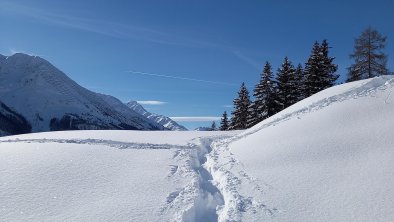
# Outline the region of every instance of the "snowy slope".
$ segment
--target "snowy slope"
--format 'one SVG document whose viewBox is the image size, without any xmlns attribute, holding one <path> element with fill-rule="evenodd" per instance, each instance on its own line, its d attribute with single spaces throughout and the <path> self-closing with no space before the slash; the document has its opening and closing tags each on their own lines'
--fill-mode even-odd
<svg viewBox="0 0 394 222">
<path fill-rule="evenodd" d="M 144 116 L 149 119 L 162 125 L 166 128 L 170 130 L 179 131 L 183 131 L 187 130 L 187 128 L 179 124 L 170 118 L 165 116 L 152 113 L 151 113 L 144 109 L 142 105 L 141 105 L 136 101 L 129 101 L 126 105 L 131 109 L 136 112 Z"/>
<path fill-rule="evenodd" d="M 209 181 L 211 179 L 202 166 L 203 156 L 207 151 L 203 145 L 211 140 L 233 136 L 235 132 L 208 132 L 140 131 L 68 131 L 31 134 L 0 138 L 0 221 L 208 221 L 216 221 L 216 206 L 222 204 L 220 194 Z"/>
<path fill-rule="evenodd" d="M 33 132 L 68 129 L 164 129 L 160 125 L 149 120 L 137 113 L 130 111 L 126 115 L 114 109 L 102 99 L 102 95 L 92 92 L 80 86 L 69 78 L 62 72 L 45 60 L 39 57 L 18 53 L 8 57 L 0 56 L 0 96 L 2 102 L 25 117 L 31 123 Z"/>
<path fill-rule="evenodd" d="M 239 195 L 252 198 L 247 202 L 245 197 L 238 203 L 250 203 L 249 208 L 242 212 L 237 212 L 232 215 L 247 221 L 262 221 L 263 216 L 272 221 L 394 221 L 394 182 L 393 178 L 394 172 L 394 96 L 392 92 L 394 84 L 394 76 L 386 76 L 377 78 L 336 86 L 321 92 L 296 104 L 222 144 L 217 144 L 216 150 L 220 150 L 223 157 L 218 160 L 222 164 L 230 162 L 230 157 L 243 164 L 232 164 L 213 174 L 219 180 L 237 178 L 242 181 L 251 178 L 250 183 L 243 183 L 236 186 Z M 228 211 L 222 213 L 224 217 L 228 216 L 235 207 L 228 206 Z M 262 205 L 263 215 L 252 211 Z M 232 172 L 229 177 L 220 172 Z M 222 192 L 225 198 L 227 192 Z"/>
</svg>

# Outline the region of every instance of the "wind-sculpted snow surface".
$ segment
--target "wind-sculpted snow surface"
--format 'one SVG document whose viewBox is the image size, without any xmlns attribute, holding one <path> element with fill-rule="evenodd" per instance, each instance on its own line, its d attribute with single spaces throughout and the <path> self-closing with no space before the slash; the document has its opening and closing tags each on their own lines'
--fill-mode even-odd
<svg viewBox="0 0 394 222">
<path fill-rule="evenodd" d="M 218 188 L 212 183 L 213 177 L 204 167 L 206 156 L 210 151 L 211 140 L 231 137 L 238 132 L 172 132 L 168 131 L 156 132 L 122 131 L 68 131 L 20 135 L 0 138 L 0 221 L 193 221 L 218 221 L 217 209 L 224 206 L 223 196 Z"/>
<path fill-rule="evenodd" d="M 242 164 L 246 172 L 255 178 L 258 184 L 269 184 L 263 194 L 254 196 L 255 200 L 260 197 L 267 206 L 274 206 L 272 221 L 394 221 L 394 194 L 393 190 L 394 184 L 392 177 L 394 173 L 394 138 L 392 133 L 394 129 L 394 98 L 391 94 L 394 86 L 394 76 L 384 76 L 366 80 L 340 85 L 321 92 L 298 103 L 229 140 L 229 149 Z M 244 221 L 261 221 L 259 217 L 252 217 Z"/>
</svg>

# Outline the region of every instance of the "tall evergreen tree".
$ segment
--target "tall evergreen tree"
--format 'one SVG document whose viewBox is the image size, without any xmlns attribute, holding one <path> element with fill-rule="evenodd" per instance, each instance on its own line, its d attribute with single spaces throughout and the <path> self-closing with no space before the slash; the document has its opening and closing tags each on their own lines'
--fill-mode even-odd
<svg viewBox="0 0 394 222">
<path fill-rule="evenodd" d="M 251 103 L 249 96 L 249 93 L 244 83 L 242 83 L 240 90 L 238 93 L 238 98 L 234 99 L 233 104 L 234 102 L 234 111 L 232 112 L 232 116 L 231 120 L 230 129 L 235 130 L 242 129 L 246 129 L 247 127 L 247 119 L 249 115 L 249 107 Z"/>
<path fill-rule="evenodd" d="M 330 87 L 334 85 L 339 76 L 336 72 L 337 70 L 337 65 L 333 64 L 334 57 L 329 57 L 329 46 L 327 40 L 323 40 L 321 45 L 316 41 L 313 46 L 311 54 L 305 66 L 304 72 L 305 78 L 305 89 L 304 93 L 306 98 L 320 91 Z"/>
<path fill-rule="evenodd" d="M 295 80 L 297 88 L 295 93 L 297 98 L 297 101 L 303 100 L 305 97 L 305 83 L 304 72 L 301 64 L 298 64 L 298 65 L 295 70 Z"/>
<path fill-rule="evenodd" d="M 295 76 L 295 70 L 292 64 L 288 59 L 286 56 L 282 65 L 278 70 L 277 76 L 276 79 L 277 85 L 276 100 L 278 103 L 280 110 L 282 110 L 295 103 L 298 101 L 297 95 L 296 94 L 297 88 Z"/>
<path fill-rule="evenodd" d="M 325 89 L 334 86 L 336 81 L 339 77 L 339 74 L 336 73 L 338 67 L 337 65 L 332 62 L 336 58 L 334 57 L 330 57 L 329 54 L 329 48 L 330 48 L 326 39 L 324 39 L 322 43 L 320 48 L 321 50 L 320 56 L 323 58 L 321 58 L 322 68 L 322 75 L 323 73 L 322 80 L 322 88 Z"/>
<path fill-rule="evenodd" d="M 223 114 L 221 121 L 220 128 L 221 131 L 225 131 L 229 129 L 229 124 L 226 110 Z"/>
<path fill-rule="evenodd" d="M 320 53 L 321 51 L 319 43 L 316 41 L 313 46 L 312 49 L 311 54 L 307 61 L 305 65 L 304 71 L 305 75 L 305 82 L 304 87 L 305 85 L 304 93 L 305 97 L 308 97 L 322 90 L 321 84 L 320 83 L 321 81 L 320 76 L 322 76 L 321 71 Z"/>
<path fill-rule="evenodd" d="M 381 51 L 385 48 L 386 42 L 386 36 L 381 35 L 378 31 L 370 27 L 368 27 L 355 41 L 354 50 L 350 57 L 350 58 L 355 60 L 355 63 L 351 65 L 348 69 L 348 82 L 353 81 L 369 78 L 377 76 L 389 74 L 387 67 L 387 56 Z"/>
<path fill-rule="evenodd" d="M 250 116 L 248 120 L 248 126 L 252 126 L 271 116 L 275 114 L 278 108 L 276 106 L 275 100 L 276 96 L 275 91 L 275 82 L 273 78 L 273 74 L 271 64 L 267 61 L 261 75 L 260 82 L 255 86 L 254 90 L 254 94 L 255 100 L 253 103 L 253 108 L 251 113 L 250 111 Z"/>
</svg>

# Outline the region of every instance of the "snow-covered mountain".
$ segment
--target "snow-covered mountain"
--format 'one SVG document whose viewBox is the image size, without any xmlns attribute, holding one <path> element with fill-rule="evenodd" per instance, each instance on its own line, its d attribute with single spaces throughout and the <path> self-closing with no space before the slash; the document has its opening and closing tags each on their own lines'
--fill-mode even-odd
<svg viewBox="0 0 394 222">
<path fill-rule="evenodd" d="M 179 124 L 170 118 L 165 116 L 152 113 L 148 112 L 145 108 L 136 101 L 129 101 L 126 105 L 133 110 L 138 113 L 153 121 L 158 123 L 162 125 L 166 128 L 170 130 L 179 131 L 183 131 L 187 130 L 187 128 Z"/>
<path fill-rule="evenodd" d="M 101 129 L 124 129 L 147 130 L 162 130 L 164 127 L 129 109 L 115 98 L 95 93 L 82 87 L 68 77 L 62 72 L 47 61 L 39 57 L 26 55 L 27 54 L 18 53 L 11 56 L 0 56 L 0 100 L 13 110 L 21 115 L 31 124 L 33 132 L 60 130 Z M 104 100 L 112 100 L 110 105 Z M 117 104 L 116 109 L 112 106 L 115 102 Z"/>
</svg>

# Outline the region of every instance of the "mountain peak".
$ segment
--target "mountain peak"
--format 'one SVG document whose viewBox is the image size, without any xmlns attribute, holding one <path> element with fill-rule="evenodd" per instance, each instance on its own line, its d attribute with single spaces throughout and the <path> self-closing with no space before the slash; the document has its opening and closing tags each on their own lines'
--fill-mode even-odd
<svg viewBox="0 0 394 222">
<path fill-rule="evenodd" d="M 153 121 L 158 123 L 170 130 L 181 131 L 185 131 L 188 129 L 187 128 L 179 124 L 170 118 L 166 116 L 156 114 L 148 112 L 143 106 L 136 101 L 132 100 L 125 104 L 129 107 L 129 108 L 138 113 L 149 119 L 153 120 Z"/>
</svg>

